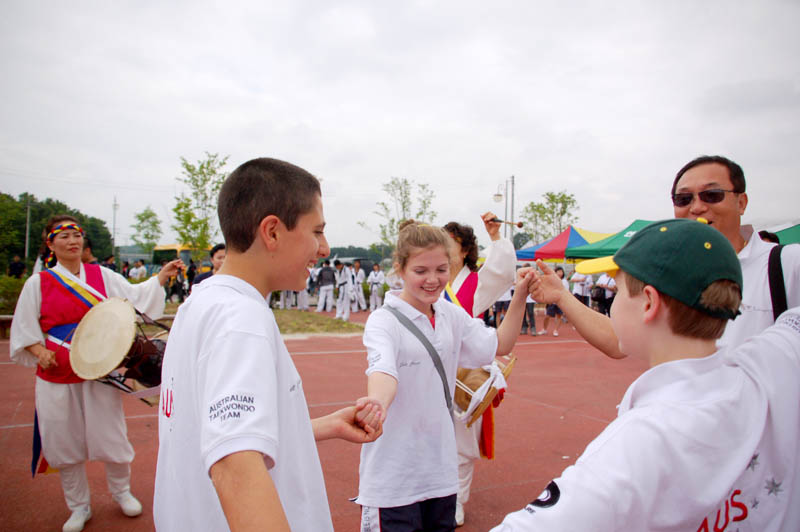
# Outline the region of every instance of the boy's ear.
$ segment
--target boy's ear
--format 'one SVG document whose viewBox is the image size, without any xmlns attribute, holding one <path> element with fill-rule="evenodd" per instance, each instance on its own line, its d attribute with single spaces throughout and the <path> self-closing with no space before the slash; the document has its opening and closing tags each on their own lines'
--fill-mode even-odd
<svg viewBox="0 0 800 532">
<path fill-rule="evenodd" d="M 645 323 L 649 323 L 655 320 L 663 310 L 663 302 L 657 289 L 650 285 L 645 285 L 642 294 L 645 298 L 643 310 L 643 320 Z"/>
<path fill-rule="evenodd" d="M 258 227 L 257 237 L 262 241 L 267 251 L 274 252 L 277 246 L 279 231 L 282 224 L 277 216 L 273 215 L 269 215 L 261 220 Z"/>
</svg>

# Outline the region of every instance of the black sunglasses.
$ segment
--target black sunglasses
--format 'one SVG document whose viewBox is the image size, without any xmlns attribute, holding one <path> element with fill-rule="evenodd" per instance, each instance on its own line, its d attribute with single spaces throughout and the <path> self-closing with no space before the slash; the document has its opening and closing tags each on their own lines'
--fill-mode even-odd
<svg viewBox="0 0 800 532">
<path fill-rule="evenodd" d="M 697 195 L 702 202 L 709 204 L 713 204 L 721 202 L 724 198 L 726 193 L 737 193 L 736 191 L 719 189 L 710 189 L 698 192 Z M 692 201 L 695 194 L 690 192 L 684 193 L 672 193 L 672 199 L 673 205 L 677 207 L 684 207 L 689 205 Z"/>
</svg>

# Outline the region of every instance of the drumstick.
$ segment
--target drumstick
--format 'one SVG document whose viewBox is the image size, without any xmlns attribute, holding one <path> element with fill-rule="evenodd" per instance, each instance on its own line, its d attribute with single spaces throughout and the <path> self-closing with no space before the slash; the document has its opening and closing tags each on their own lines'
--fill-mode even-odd
<svg viewBox="0 0 800 532">
<path fill-rule="evenodd" d="M 523 227 L 523 222 L 519 221 L 517 222 L 505 221 L 496 217 L 491 220 L 488 220 L 491 222 L 508 224 L 511 225 L 521 228 Z"/>
</svg>

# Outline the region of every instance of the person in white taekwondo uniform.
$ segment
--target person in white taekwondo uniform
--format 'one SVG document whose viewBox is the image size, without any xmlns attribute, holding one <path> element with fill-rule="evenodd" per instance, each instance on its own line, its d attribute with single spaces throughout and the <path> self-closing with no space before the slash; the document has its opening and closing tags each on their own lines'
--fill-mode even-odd
<svg viewBox="0 0 800 532">
<path fill-rule="evenodd" d="M 314 263 L 312 261 L 307 267 L 309 275 L 306 281 L 306 285 L 305 289 L 298 292 L 297 295 L 297 302 L 298 310 L 307 311 L 309 310 L 309 300 L 311 288 L 313 281 L 314 274 L 313 267 Z"/>
<path fill-rule="evenodd" d="M 336 314 L 335 319 L 341 319 L 344 321 L 349 321 L 351 304 L 353 281 L 352 270 L 346 265 L 335 259 L 334 264 L 336 268 L 336 283 L 338 290 L 338 294 L 336 302 Z"/>
<path fill-rule="evenodd" d="M 367 278 L 359 260 L 354 260 L 352 269 L 353 281 L 353 293 L 354 297 L 352 301 L 352 312 L 363 311 L 367 309 L 367 305 L 363 290 L 363 284 Z"/>
<path fill-rule="evenodd" d="M 383 288 L 385 281 L 385 277 L 383 272 L 380 268 L 379 264 L 375 263 L 373 266 L 373 270 L 369 275 L 367 282 L 369 287 L 370 297 L 370 304 L 369 309 L 371 313 L 382 305 Z"/>
<path fill-rule="evenodd" d="M 120 392 L 113 387 L 94 381 L 84 381 L 73 372 L 69 360 L 69 340 L 77 324 L 92 305 L 108 297 L 121 297 L 129 300 L 137 309 L 155 319 L 162 316 L 165 304 L 163 284 L 183 265 L 179 260 L 168 263 L 158 275 L 141 284 L 133 285 L 120 275 L 97 264 L 81 264 L 84 233 L 77 220 L 67 214 L 50 218 L 46 227 L 46 244 L 52 252 L 50 266 L 27 279 L 19 297 L 11 326 L 10 345 L 11 359 L 18 364 L 37 368 L 35 391 L 38 427 L 44 458 L 50 466 L 58 469 L 64 495 L 71 515 L 63 527 L 64 532 L 82 531 L 86 521 L 91 518 L 90 491 L 84 463 L 89 460 L 104 461 L 109 491 L 127 516 L 138 516 L 142 510 L 141 503 L 130 493 L 130 465 L 135 455 L 128 438 Z"/>
<path fill-rule="evenodd" d="M 618 290 L 610 316 L 622 353 L 646 360 L 652 366 L 626 390 L 616 418 L 586 449 L 581 457 L 524 509 L 508 515 L 494 532 L 591 530 L 596 531 L 729 531 L 792 532 L 800 529 L 800 386 L 800 307 L 787 310 L 772 327 L 739 346 L 717 348 L 716 339 L 721 336 L 728 320 L 740 313 L 742 274 L 734 249 L 721 233 L 696 221 L 678 219 L 657 222 L 640 231 L 610 260 L 588 261 L 577 266 L 588 271 L 619 269 L 616 275 Z M 550 298 L 546 284 L 536 281 L 532 284 L 534 297 Z"/>
</svg>

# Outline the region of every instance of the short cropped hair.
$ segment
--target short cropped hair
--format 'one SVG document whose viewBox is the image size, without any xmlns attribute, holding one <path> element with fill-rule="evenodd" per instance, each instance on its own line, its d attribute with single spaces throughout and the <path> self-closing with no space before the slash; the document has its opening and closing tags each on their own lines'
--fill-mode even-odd
<svg viewBox="0 0 800 532">
<path fill-rule="evenodd" d="M 220 244 L 217 244 L 210 250 L 209 255 L 212 259 L 217 252 L 221 250 L 225 250 L 227 246 L 223 243 L 218 243 Z"/>
<path fill-rule="evenodd" d="M 712 316 L 698 309 L 693 308 L 659 291 L 660 296 L 669 312 L 668 323 L 672 332 L 677 335 L 694 338 L 707 339 L 717 339 L 721 337 L 727 324 L 727 319 Z M 737 283 L 725 279 L 716 281 L 707 287 L 701 294 L 700 302 L 709 309 L 715 309 L 736 311 L 741 303 L 741 289 Z M 624 282 L 630 296 L 636 296 L 643 292 L 646 283 L 621 270 L 617 276 L 624 275 Z"/>
<path fill-rule="evenodd" d="M 746 190 L 746 182 L 742 168 L 738 164 L 723 156 L 709 156 L 705 155 L 696 158 L 689 162 L 680 169 L 677 174 L 672 185 L 671 194 L 675 195 L 677 184 L 681 177 L 689 170 L 699 165 L 714 163 L 724 165 L 728 170 L 730 179 L 733 187 L 733 191 L 737 193 L 744 193 Z"/>
<path fill-rule="evenodd" d="M 218 202 L 218 213 L 221 229 L 227 244 L 232 250 L 239 252 L 247 252 L 255 239 L 258 226 L 265 217 L 273 214 L 290 230 L 294 229 L 299 217 L 312 209 L 315 197 L 321 195 L 319 181 L 309 172 L 290 163 L 272 158 L 259 158 L 243 163 L 228 176 L 220 190 Z"/>
<path fill-rule="evenodd" d="M 445 231 L 452 235 L 455 240 L 459 243 L 461 250 L 467 253 L 464 259 L 464 263 L 472 273 L 477 271 L 477 262 L 479 254 L 477 239 L 471 226 L 460 224 L 456 222 L 449 222 L 444 227 Z"/>
</svg>

